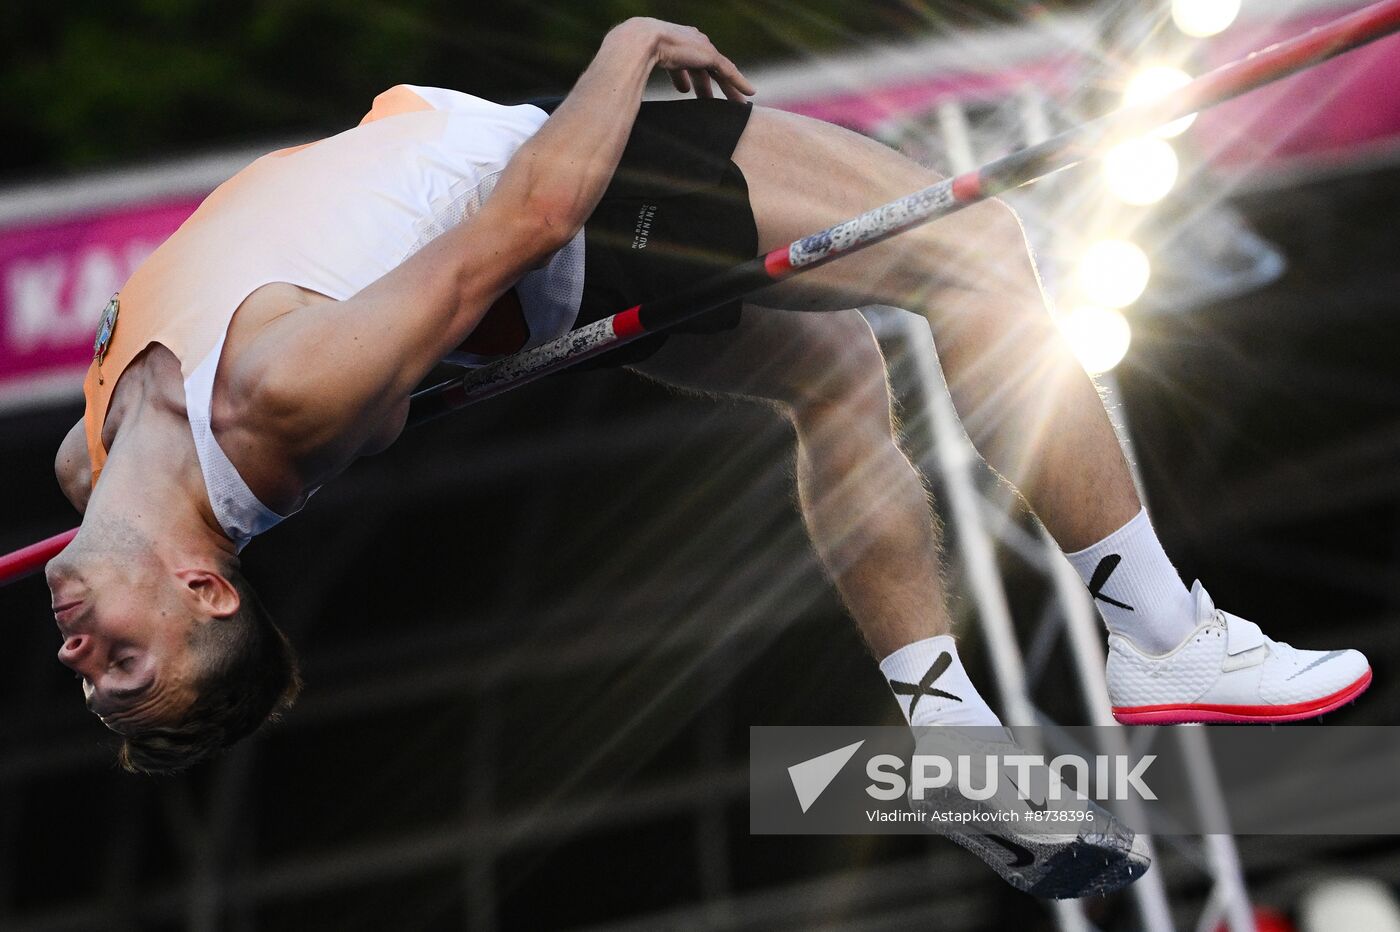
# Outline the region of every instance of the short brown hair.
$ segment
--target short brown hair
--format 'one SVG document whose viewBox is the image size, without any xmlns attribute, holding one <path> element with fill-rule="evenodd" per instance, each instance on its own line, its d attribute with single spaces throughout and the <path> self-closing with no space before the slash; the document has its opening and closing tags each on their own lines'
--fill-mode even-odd
<svg viewBox="0 0 1400 932">
<path fill-rule="evenodd" d="M 177 772 L 218 754 L 279 716 L 293 705 L 302 685 L 295 651 L 284 633 L 275 625 L 255 591 L 235 566 L 225 569 L 225 574 L 240 595 L 240 609 L 235 615 L 196 626 L 189 643 L 203 661 L 204 671 L 196 688 L 197 697 L 178 723 L 131 728 L 118 752 L 118 763 L 129 772 L 149 774 Z"/>
</svg>

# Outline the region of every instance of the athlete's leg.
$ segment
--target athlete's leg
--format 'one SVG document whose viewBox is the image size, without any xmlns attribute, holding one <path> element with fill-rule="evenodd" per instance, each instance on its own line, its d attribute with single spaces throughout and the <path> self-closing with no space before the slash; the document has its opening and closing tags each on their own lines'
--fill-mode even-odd
<svg viewBox="0 0 1400 932">
<path fill-rule="evenodd" d="M 1085 548 L 1128 522 L 1141 507 L 1127 466 L 1097 392 L 1061 338 L 1049 314 L 1017 219 L 1003 204 L 990 201 L 845 258 L 764 292 L 758 299 L 778 307 L 814 311 L 882 302 L 926 315 L 932 325 L 939 356 L 963 424 L 988 463 L 1017 486 L 1065 550 Z M 837 126 L 757 107 L 733 157 L 747 179 L 762 250 L 767 250 L 935 182 L 938 177 L 888 148 Z"/>
<path fill-rule="evenodd" d="M 881 659 L 909 642 L 947 633 L 950 625 L 940 574 L 939 530 L 920 477 L 896 442 L 883 357 L 864 318 L 855 310 L 809 315 L 749 306 L 738 329 L 714 334 L 673 334 L 655 355 L 631 367 L 636 371 L 673 387 L 705 393 L 749 398 L 773 404 L 794 425 L 797 441 L 797 485 L 801 510 L 816 552 L 873 652 Z"/>
<path fill-rule="evenodd" d="M 995 727 L 999 722 L 969 682 L 950 637 L 939 576 L 938 533 L 919 476 L 896 445 L 884 361 L 865 319 L 855 311 L 802 314 L 749 306 L 738 329 L 716 334 L 674 334 L 655 355 L 633 366 L 634 370 L 681 389 L 768 401 L 789 417 L 797 430 L 800 502 L 817 549 L 881 664 L 911 724 Z M 1107 813 L 1097 812 L 1093 838 L 1060 832 L 1055 838 L 1009 833 L 997 843 L 982 835 L 935 828 L 980 856 L 1016 888 L 1046 897 L 1080 896 L 1116 889 L 1141 875 L 1148 863 L 1125 829 L 1116 829 Z M 999 728 L 926 731 L 915 736 L 942 754 L 958 751 L 1023 753 Z M 942 812 L 967 808 L 967 801 L 950 795 L 923 803 Z M 978 805 L 989 812 L 1025 808 L 1024 803 L 1001 797 Z M 1008 844 L 1018 856 L 1007 860 Z"/>
<path fill-rule="evenodd" d="M 757 298 L 778 307 L 817 311 L 876 302 L 914 309 L 928 318 L 959 414 L 986 459 L 1020 488 L 1078 570 L 1095 596 L 1111 631 L 1108 679 L 1115 712 L 1131 721 L 1278 720 L 1316 716 L 1356 697 L 1371 681 L 1367 659 L 1357 651 L 1308 652 L 1267 641 L 1257 626 L 1216 610 L 1202 587 L 1187 593 L 1141 509 L 1127 466 L 1097 393 L 1052 324 L 1018 221 L 1006 206 L 989 201 L 769 289 Z M 756 109 L 733 157 L 746 177 L 761 247 L 766 250 L 932 183 L 936 178 L 899 154 L 844 129 L 776 111 Z M 915 649 L 916 643 L 886 659 L 885 667 Z"/>
<path fill-rule="evenodd" d="M 779 307 L 801 310 L 828 310 L 853 304 L 886 303 L 918 312 L 928 319 L 953 398 L 964 425 L 983 457 L 1021 492 L 1095 592 L 1109 628 L 1131 636 L 1153 653 L 1168 650 L 1186 638 L 1197 624 L 1195 606 L 1142 511 L 1129 470 L 1097 391 L 1054 326 L 1017 217 L 1001 202 L 988 201 L 765 290 L 757 299 Z M 767 250 L 934 182 L 938 177 L 892 150 L 842 128 L 785 113 L 756 109 L 733 157 L 747 179 L 761 247 Z"/>
</svg>

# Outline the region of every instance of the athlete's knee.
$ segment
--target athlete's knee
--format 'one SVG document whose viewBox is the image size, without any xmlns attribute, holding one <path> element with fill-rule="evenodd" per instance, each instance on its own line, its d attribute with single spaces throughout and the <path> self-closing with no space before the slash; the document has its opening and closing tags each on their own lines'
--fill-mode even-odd
<svg viewBox="0 0 1400 932">
<path fill-rule="evenodd" d="M 811 340 L 804 345 L 804 377 L 783 402 L 799 429 L 817 429 L 832 421 L 844 421 L 850 430 L 861 432 L 869 430 L 885 434 L 890 432 L 891 408 L 890 392 L 884 357 L 863 317 L 854 312 L 823 316 L 823 322 Z"/>
<path fill-rule="evenodd" d="M 1044 311 L 1040 284 L 1023 226 L 1015 211 L 1002 200 L 992 199 L 976 206 L 968 212 L 969 227 L 967 231 L 968 260 L 959 267 L 960 283 L 964 288 L 1004 294 L 1016 298 L 1024 311 Z"/>
<path fill-rule="evenodd" d="M 1057 332 L 1020 221 L 1012 209 L 1001 201 L 991 200 L 970 209 L 952 269 L 941 273 L 941 287 L 926 293 L 925 309 L 942 349 L 952 349 L 959 344 L 984 349 L 1028 341 L 1036 346 L 1055 341 Z"/>
</svg>

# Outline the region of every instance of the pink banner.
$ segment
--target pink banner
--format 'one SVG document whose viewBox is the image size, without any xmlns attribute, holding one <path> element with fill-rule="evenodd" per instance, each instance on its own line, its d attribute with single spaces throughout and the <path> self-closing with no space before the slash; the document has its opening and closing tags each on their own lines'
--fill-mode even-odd
<svg viewBox="0 0 1400 932">
<path fill-rule="evenodd" d="M 1241 173 L 1301 161 L 1353 159 L 1385 144 L 1400 140 L 1400 38 L 1394 35 L 1204 112 L 1192 128 L 1192 138 L 1212 163 Z M 1210 42 L 1206 67 L 1215 67 L 1338 18 L 1345 10 L 1341 9 L 1281 23 L 1242 22 Z"/>
<path fill-rule="evenodd" d="M 1392 36 L 1205 112 L 1193 126 L 1190 135 L 1202 155 L 1214 165 L 1242 171 L 1289 165 L 1301 160 L 1341 160 L 1360 157 L 1380 146 L 1400 144 L 1400 35 Z M 1062 55 L 1050 55 L 985 74 L 934 73 L 922 78 L 876 84 L 853 91 L 817 94 L 778 102 L 780 107 L 870 133 L 887 120 L 925 113 L 947 98 L 965 102 L 998 99 L 1021 87 L 1033 85 L 1054 97 L 1073 90 L 1083 64 Z M 1333 20 L 1350 11 L 1346 6 L 1281 21 L 1243 21 L 1202 45 L 1205 54 L 1196 72 L 1201 73 Z"/>
<path fill-rule="evenodd" d="M 108 301 L 140 263 L 194 211 L 200 199 L 181 198 L 112 209 L 55 222 L 42 222 L 0 230 L 0 395 L 21 401 L 42 382 L 51 389 L 71 378 L 73 396 L 80 390 L 82 374 L 91 358 L 97 320 Z"/>
<path fill-rule="evenodd" d="M 1027 85 L 1038 86 L 1051 95 L 1063 94 L 1071 88 L 1077 65 L 1072 57 L 1061 54 L 1036 61 L 1017 64 L 993 73 L 935 73 L 919 79 L 896 82 L 847 92 L 822 94 L 816 97 L 777 101 L 776 105 L 783 109 L 852 128 L 864 133 L 872 133 L 888 120 L 925 113 L 947 98 L 967 102 L 979 100 L 998 100 Z"/>
</svg>

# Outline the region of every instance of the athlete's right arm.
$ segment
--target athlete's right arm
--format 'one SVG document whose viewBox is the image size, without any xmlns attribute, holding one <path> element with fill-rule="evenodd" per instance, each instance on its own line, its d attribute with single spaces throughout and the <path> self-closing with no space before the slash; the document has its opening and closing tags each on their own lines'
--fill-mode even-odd
<svg viewBox="0 0 1400 932">
<path fill-rule="evenodd" d="M 347 300 L 319 302 L 269 320 L 238 354 L 232 375 L 239 393 L 261 409 L 261 429 L 284 439 L 288 456 L 306 463 L 354 446 L 356 425 L 375 430 L 439 361 L 467 336 L 501 294 L 573 238 L 596 206 L 622 155 L 649 75 L 658 66 L 669 70 L 677 87 L 693 85 L 700 96 L 709 96 L 711 78 L 732 98 L 753 92 L 744 77 L 698 30 L 648 19 L 632 19 L 613 29 L 571 93 L 540 130 L 517 151 L 478 214 L 428 244 L 394 270 Z"/>
</svg>

